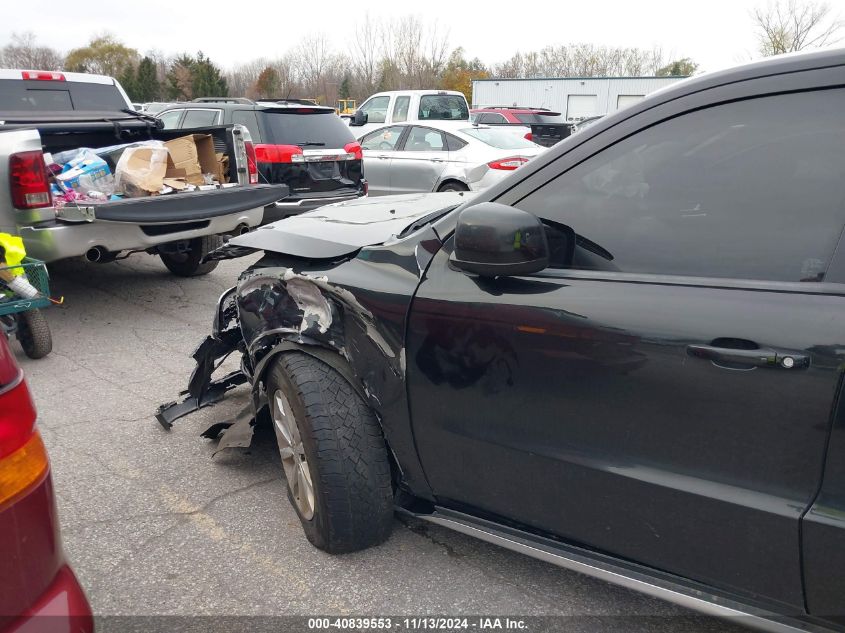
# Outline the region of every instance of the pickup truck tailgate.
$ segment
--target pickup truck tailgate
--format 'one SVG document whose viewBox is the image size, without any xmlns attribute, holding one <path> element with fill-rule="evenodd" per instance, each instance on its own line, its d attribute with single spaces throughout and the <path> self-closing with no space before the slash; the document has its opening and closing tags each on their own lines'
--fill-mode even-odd
<svg viewBox="0 0 845 633">
<path fill-rule="evenodd" d="M 198 191 L 139 198 L 131 198 L 92 206 L 95 220 L 148 224 L 186 222 L 208 219 L 261 207 L 271 204 L 287 196 L 289 192 L 287 185 L 250 185 L 203 191 Z"/>
</svg>

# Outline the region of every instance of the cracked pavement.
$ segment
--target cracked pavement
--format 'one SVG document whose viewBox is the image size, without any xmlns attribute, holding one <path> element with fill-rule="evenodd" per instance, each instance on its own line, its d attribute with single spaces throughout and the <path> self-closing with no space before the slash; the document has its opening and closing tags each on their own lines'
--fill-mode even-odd
<svg viewBox="0 0 845 633">
<path fill-rule="evenodd" d="M 168 433 L 153 419 L 157 404 L 174 399 L 185 386 L 192 367 L 190 353 L 209 329 L 217 296 L 233 283 L 250 258 L 224 262 L 210 275 L 194 279 L 173 278 L 156 257 L 138 255 L 105 266 L 70 260 L 51 266 L 53 289 L 66 297 L 65 305 L 47 310 L 55 351 L 45 359 L 32 362 L 13 346 L 28 376 L 39 412 L 39 424 L 50 452 L 66 552 L 87 591 L 96 615 L 227 615 L 511 615 L 658 616 L 688 631 L 724 631 L 726 624 L 694 615 L 672 605 L 510 552 L 436 526 L 397 519 L 392 537 L 384 545 L 359 553 L 333 557 L 310 547 L 289 504 L 273 435 L 259 430 L 249 453 L 238 448 L 210 458 L 215 444 L 198 436 L 209 424 L 234 415 L 247 402 L 247 388 L 240 387 L 221 403 L 177 421 Z M 596 630 L 594 619 L 567 620 L 567 630 Z"/>
</svg>

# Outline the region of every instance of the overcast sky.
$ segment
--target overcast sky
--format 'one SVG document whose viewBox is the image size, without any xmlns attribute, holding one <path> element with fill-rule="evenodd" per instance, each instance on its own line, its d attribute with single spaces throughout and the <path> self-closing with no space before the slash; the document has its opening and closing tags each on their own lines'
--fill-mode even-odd
<svg viewBox="0 0 845 633">
<path fill-rule="evenodd" d="M 4 0 L 0 28 L 0 46 L 8 42 L 13 32 L 33 32 L 40 42 L 64 51 L 85 45 L 92 35 L 107 31 L 142 53 L 154 49 L 170 54 L 200 50 L 225 69 L 257 57 L 277 57 L 293 46 L 302 35 L 321 30 L 341 50 L 354 36 L 356 17 L 367 11 L 373 16 L 396 17 L 413 12 L 428 20 L 435 20 L 450 32 L 450 47 L 463 46 L 470 57 L 477 56 L 489 64 L 503 61 L 517 51 L 537 50 L 543 46 L 585 42 L 615 46 L 662 47 L 668 58 L 691 57 L 705 70 L 717 70 L 752 58 L 756 48 L 750 9 L 767 0 L 710 0 L 705 2 L 606 0 L 587 2 L 522 2 L 470 1 L 402 2 L 382 0 L 282 0 L 276 2 L 204 0 L 150 0 L 83 3 L 43 0 L 33 4 Z"/>
</svg>

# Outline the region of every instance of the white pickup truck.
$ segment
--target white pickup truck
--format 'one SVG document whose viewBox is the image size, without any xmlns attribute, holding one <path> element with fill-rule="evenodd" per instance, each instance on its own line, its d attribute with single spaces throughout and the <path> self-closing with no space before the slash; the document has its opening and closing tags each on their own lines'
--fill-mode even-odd
<svg viewBox="0 0 845 633">
<path fill-rule="evenodd" d="M 184 277 L 209 273 L 217 262 L 202 262 L 204 255 L 221 243 L 221 235 L 239 234 L 262 223 L 264 206 L 286 196 L 288 192 L 286 185 L 260 185 L 251 140 L 245 128 L 233 125 L 190 130 L 212 135 L 215 151 L 229 156 L 228 181 L 236 185 L 212 190 L 123 199 L 95 204 L 83 202 L 61 206 L 53 203 L 44 154 L 79 148 L 100 148 L 150 139 L 167 141 L 184 135 L 184 131 L 163 131 L 156 120 L 134 110 L 119 83 L 111 77 L 87 74 L 12 70 L 0 70 L 0 231 L 22 236 L 28 255 L 48 262 L 83 255 L 90 261 L 112 261 L 121 251 L 145 251 L 159 256 L 171 272 Z"/>
<path fill-rule="evenodd" d="M 442 120 L 469 121 L 470 115 L 468 103 L 463 93 L 455 91 L 421 90 L 403 90 L 376 93 L 367 99 L 348 120 L 355 136 L 359 140 L 369 132 L 381 127 L 400 122 Z"/>
</svg>

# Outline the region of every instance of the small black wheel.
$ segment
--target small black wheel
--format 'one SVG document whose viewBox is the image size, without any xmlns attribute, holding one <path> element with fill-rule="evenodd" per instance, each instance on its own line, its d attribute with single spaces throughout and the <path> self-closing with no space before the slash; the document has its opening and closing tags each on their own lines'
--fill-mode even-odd
<svg viewBox="0 0 845 633">
<path fill-rule="evenodd" d="M 52 338 L 49 326 L 45 317 L 37 308 L 18 314 L 17 322 L 17 337 L 25 354 L 31 359 L 39 359 L 48 355 L 52 350 Z"/>
<path fill-rule="evenodd" d="M 469 188 L 465 185 L 459 182 L 451 181 L 453 182 L 448 182 L 440 187 L 437 192 L 454 192 L 469 191 Z"/>
<path fill-rule="evenodd" d="M 213 271 L 218 265 L 219 261 L 213 261 L 201 263 L 203 257 L 223 244 L 222 238 L 218 235 L 210 235 L 189 240 L 187 252 L 160 252 L 159 256 L 166 267 L 175 275 L 183 277 L 191 277 L 204 275 Z"/>
<path fill-rule="evenodd" d="M 270 412 L 288 485 L 288 496 L 300 520 L 307 538 L 315 547 L 330 553 L 352 552 L 383 542 L 391 533 L 393 514 L 393 500 L 390 468 L 385 440 L 375 415 L 343 376 L 327 364 L 305 353 L 290 352 L 281 354 L 270 369 L 266 383 Z"/>
</svg>

